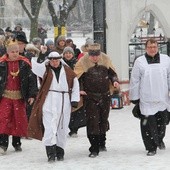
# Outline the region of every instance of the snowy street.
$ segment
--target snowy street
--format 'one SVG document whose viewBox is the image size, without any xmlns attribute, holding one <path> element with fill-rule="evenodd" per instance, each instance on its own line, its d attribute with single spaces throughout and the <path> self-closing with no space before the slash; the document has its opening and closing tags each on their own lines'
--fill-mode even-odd
<svg viewBox="0 0 170 170">
<path fill-rule="evenodd" d="M 67 144 L 65 151 L 65 157 L 64 161 L 57 161 L 54 163 L 48 163 L 45 148 L 41 141 L 34 140 L 30 140 L 22 139 L 22 147 L 23 151 L 19 153 L 16 153 L 11 145 L 11 141 L 6 155 L 0 155 L 0 170 L 10 169 L 15 170 L 68 170 L 129 170 L 169 170 L 170 163 L 169 159 L 170 153 L 170 127 L 167 125 L 167 133 L 164 141 L 166 145 L 166 150 L 157 150 L 157 154 L 154 156 L 146 156 L 146 152 L 143 145 L 140 133 L 139 124 L 139 120 L 133 117 L 131 113 L 132 106 L 124 106 L 124 108 L 119 110 L 111 110 L 109 119 L 110 123 L 110 130 L 107 134 L 107 152 L 100 152 L 99 156 L 95 158 L 88 158 L 89 150 L 88 152 L 89 143 L 86 137 L 86 129 L 84 128 L 79 129 L 78 136 L 77 138 L 72 138 L 68 137 Z"/>
</svg>

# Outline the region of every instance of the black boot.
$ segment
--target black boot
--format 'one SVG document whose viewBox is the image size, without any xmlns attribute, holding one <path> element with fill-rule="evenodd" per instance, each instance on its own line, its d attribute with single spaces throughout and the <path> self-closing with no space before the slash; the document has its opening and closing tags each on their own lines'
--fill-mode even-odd
<svg viewBox="0 0 170 170">
<path fill-rule="evenodd" d="M 48 159 L 48 162 L 54 162 L 55 161 L 56 151 L 56 145 L 52 145 L 54 146 L 46 146 L 46 151 Z"/>
<path fill-rule="evenodd" d="M 98 156 L 99 150 L 99 135 L 88 135 L 88 138 L 91 145 L 89 149 L 90 152 L 89 157 L 93 157 L 93 158 L 97 156 Z"/>
<path fill-rule="evenodd" d="M 102 134 L 100 135 L 99 144 L 99 151 L 107 151 L 105 144 L 106 142 L 106 134 Z"/>
<path fill-rule="evenodd" d="M 77 133 L 78 129 L 79 128 L 70 128 L 69 136 L 72 137 L 78 137 Z"/>
<path fill-rule="evenodd" d="M 6 152 L 8 147 L 9 141 L 9 136 L 5 134 L 0 134 L 0 154 L 6 154 Z"/>
<path fill-rule="evenodd" d="M 58 161 L 63 161 L 64 159 L 64 149 L 63 149 L 60 147 L 56 146 L 56 156 Z"/>
<path fill-rule="evenodd" d="M 21 152 L 22 151 L 21 144 L 21 137 L 17 136 L 12 136 L 12 144 L 16 152 Z"/>
<path fill-rule="evenodd" d="M 7 148 L 3 146 L 0 145 L 0 154 L 3 154 L 1 155 L 6 154 Z"/>
</svg>

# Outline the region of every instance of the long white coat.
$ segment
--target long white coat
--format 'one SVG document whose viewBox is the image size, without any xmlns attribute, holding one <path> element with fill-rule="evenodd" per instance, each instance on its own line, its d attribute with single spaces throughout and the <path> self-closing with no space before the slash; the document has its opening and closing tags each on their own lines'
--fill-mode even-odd
<svg viewBox="0 0 170 170">
<path fill-rule="evenodd" d="M 70 120 L 71 106 L 70 102 L 69 93 L 63 93 L 65 94 L 60 93 L 61 90 L 62 91 L 68 92 L 68 84 L 67 82 L 65 70 L 63 65 L 60 72 L 59 81 L 57 81 L 54 71 L 52 71 L 53 77 L 53 79 L 48 93 L 46 98 L 42 109 L 43 113 L 43 123 L 45 130 L 43 138 L 44 145 L 47 146 L 51 146 L 55 144 L 61 148 L 65 148 L 67 135 L 68 133 L 68 125 Z M 31 60 L 32 66 L 32 70 L 37 76 L 42 78 L 46 70 L 45 63 L 48 61 L 46 61 L 42 63 L 38 63 L 33 59 Z M 80 100 L 79 87 L 78 79 L 74 77 L 73 87 L 71 97 L 71 101 L 76 101 L 78 102 Z M 59 92 L 53 92 L 58 90 Z M 63 63 L 61 59 L 62 65 L 64 64 Z M 53 91 L 49 91 L 51 90 L 55 90 Z M 63 105 L 63 110 L 62 108 Z"/>
<path fill-rule="evenodd" d="M 132 69 L 131 77 L 130 82 L 130 87 L 129 92 L 130 96 L 130 100 L 135 100 L 140 99 L 140 109 L 142 114 L 147 116 L 148 115 L 153 115 L 160 111 L 167 109 L 170 111 L 170 99 L 169 95 L 170 85 L 170 59 L 167 55 L 161 54 L 160 55 L 160 63 L 148 64 L 147 60 L 146 60 L 145 56 L 140 56 L 142 57 L 137 58 Z"/>
</svg>

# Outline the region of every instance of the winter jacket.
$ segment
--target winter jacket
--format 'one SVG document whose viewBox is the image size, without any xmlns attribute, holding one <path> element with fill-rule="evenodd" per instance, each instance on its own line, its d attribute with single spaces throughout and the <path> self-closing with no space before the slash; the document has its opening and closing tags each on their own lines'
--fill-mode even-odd
<svg viewBox="0 0 170 170">
<path fill-rule="evenodd" d="M 21 94 L 23 99 L 26 100 L 29 98 L 34 97 L 35 97 L 37 92 L 36 79 L 34 79 L 33 72 L 32 74 L 30 62 L 25 57 L 21 56 L 19 56 L 19 68 L 20 72 L 19 73 L 21 89 Z M 4 92 L 7 79 L 8 74 L 7 76 L 8 71 L 6 58 L 8 57 L 6 55 L 1 58 L 0 59 L 0 78 L 1 76 L 0 83 L 0 98 L 2 98 L 3 92 Z"/>
</svg>

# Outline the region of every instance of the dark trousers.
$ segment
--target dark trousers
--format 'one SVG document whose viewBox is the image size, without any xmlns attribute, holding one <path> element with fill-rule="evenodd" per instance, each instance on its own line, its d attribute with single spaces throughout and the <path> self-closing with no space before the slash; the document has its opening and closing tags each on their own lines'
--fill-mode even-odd
<svg viewBox="0 0 170 170">
<path fill-rule="evenodd" d="M 163 140 L 163 139 L 165 135 L 166 128 L 165 115 L 165 111 L 161 111 L 159 112 L 158 112 L 154 115 L 153 115 L 146 117 L 142 118 L 140 123 L 141 129 L 141 133 L 144 144 L 146 150 L 151 151 L 153 151 L 157 149 L 157 148 Z"/>
<path fill-rule="evenodd" d="M 78 129 L 82 127 L 86 126 L 86 117 L 84 109 L 84 107 L 82 107 L 77 110 L 71 113 L 70 121 L 69 126 L 70 131 L 73 133 L 77 133 Z"/>
<path fill-rule="evenodd" d="M 88 138 L 91 145 L 89 149 L 90 152 L 94 152 L 99 153 L 99 148 L 101 147 L 105 147 L 106 135 L 107 134 L 101 134 L 99 135 L 88 135 Z"/>
<path fill-rule="evenodd" d="M 9 143 L 9 135 L 5 134 L 0 134 L 0 146 L 2 146 L 6 148 L 7 150 Z M 13 147 L 20 146 L 21 146 L 21 138 L 17 136 L 12 136 L 12 145 Z"/>
</svg>

